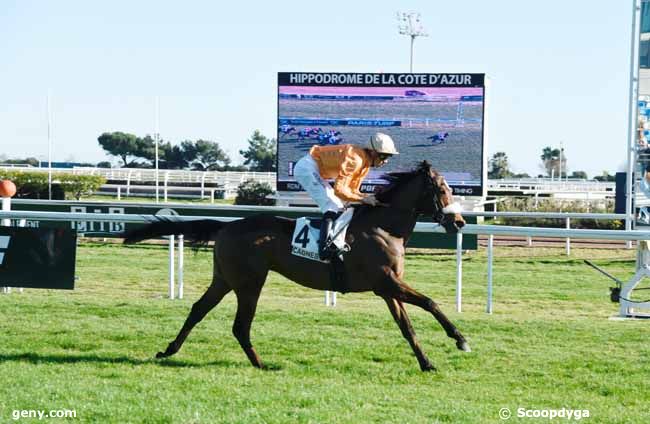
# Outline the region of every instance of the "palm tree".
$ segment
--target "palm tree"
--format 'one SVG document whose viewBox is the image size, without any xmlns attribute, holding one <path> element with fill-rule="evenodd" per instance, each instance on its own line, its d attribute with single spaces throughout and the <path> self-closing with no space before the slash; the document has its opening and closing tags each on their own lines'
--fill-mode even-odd
<svg viewBox="0 0 650 424">
<path fill-rule="evenodd" d="M 552 176 L 554 174 L 560 176 L 563 169 L 565 170 L 566 157 L 560 157 L 563 156 L 561 149 L 556 148 L 552 148 L 548 146 L 543 149 L 543 153 L 540 158 L 541 158 L 543 167 L 546 171 L 548 176 Z"/>
</svg>

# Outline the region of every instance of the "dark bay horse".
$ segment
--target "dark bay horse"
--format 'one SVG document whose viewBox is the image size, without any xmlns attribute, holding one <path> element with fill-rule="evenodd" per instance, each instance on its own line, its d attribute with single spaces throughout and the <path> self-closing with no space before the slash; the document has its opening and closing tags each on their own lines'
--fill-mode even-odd
<svg viewBox="0 0 650 424">
<path fill-rule="evenodd" d="M 422 214 L 430 215 L 450 233 L 454 233 L 465 224 L 457 204 L 452 203 L 451 190 L 442 176 L 433 170 L 426 161 L 412 172 L 387 174 L 390 186 L 376 197 L 384 206 L 359 206 L 347 230 L 346 239 L 352 250 L 345 255 L 344 267 L 348 293 L 371 291 L 383 298 L 402 333 L 410 345 L 423 372 L 435 369 L 421 348 L 403 304 L 413 304 L 431 313 L 443 327 L 447 335 L 455 340 L 458 350 L 469 351 L 469 346 L 460 332 L 448 319 L 433 300 L 413 289 L 403 281 L 405 245 L 413 232 L 417 217 Z M 263 364 L 250 339 L 250 331 L 259 297 L 269 271 L 272 270 L 303 286 L 319 290 L 332 290 L 329 264 L 308 260 L 291 254 L 291 240 L 295 225 L 295 220 L 267 215 L 258 215 L 227 223 L 211 220 L 203 220 L 179 222 L 167 221 L 155 222 L 126 234 L 125 243 L 134 243 L 146 239 L 169 234 L 182 234 L 188 239 L 198 241 L 215 240 L 213 282 L 194 306 L 178 335 L 158 357 L 168 357 L 178 352 L 193 327 L 232 290 L 237 298 L 237 310 L 232 331 L 253 366 L 262 368 Z"/>
</svg>

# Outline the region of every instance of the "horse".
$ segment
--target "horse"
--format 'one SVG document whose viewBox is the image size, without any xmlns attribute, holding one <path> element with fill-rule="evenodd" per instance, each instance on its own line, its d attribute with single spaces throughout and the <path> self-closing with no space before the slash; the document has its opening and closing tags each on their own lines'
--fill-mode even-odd
<svg viewBox="0 0 650 424">
<path fill-rule="evenodd" d="M 431 141 L 433 145 L 437 145 L 442 143 L 445 142 L 450 133 L 447 132 L 438 132 L 438 133 L 432 136 L 427 137 L 427 139 L 431 140 Z"/>
<path fill-rule="evenodd" d="M 470 351 L 467 341 L 432 299 L 410 287 L 403 279 L 405 247 L 414 230 L 419 215 L 429 215 L 451 235 L 465 225 L 458 203 L 452 203 L 452 193 L 443 176 L 432 169 L 425 160 L 414 171 L 390 173 L 384 176 L 388 181 L 387 189 L 375 194 L 380 206 L 357 205 L 345 237 L 351 249 L 344 257 L 343 267 L 346 284 L 344 292 L 373 292 L 385 301 L 403 336 L 410 345 L 422 371 L 431 371 L 435 368 L 420 346 L 403 303 L 415 305 L 432 314 L 461 351 Z M 268 273 L 272 270 L 303 286 L 318 290 L 333 290 L 333 284 L 330 278 L 330 264 L 307 259 L 291 254 L 292 237 L 296 220 L 261 214 L 226 223 L 215 220 L 178 221 L 162 220 L 153 222 L 125 234 L 124 242 L 128 244 L 151 238 L 172 234 L 183 234 L 186 239 L 198 242 L 214 241 L 213 257 L 214 265 L 212 282 L 200 299 L 194 303 L 184 324 L 175 339 L 169 343 L 165 350 L 157 353 L 156 358 L 165 358 L 177 353 L 193 328 L 232 290 L 237 297 L 237 310 L 232 329 L 233 334 L 254 367 L 265 368 L 251 341 L 250 332 L 260 294 Z"/>
<path fill-rule="evenodd" d="M 314 128 L 309 127 L 301 129 L 300 129 L 297 135 L 298 136 L 298 140 L 303 141 L 306 139 L 313 139 L 318 137 L 318 135 L 322 133 L 322 129 L 320 128 Z"/>
<path fill-rule="evenodd" d="M 295 127 L 288 125 L 284 124 L 286 125 L 282 125 L 279 127 L 280 135 L 281 138 L 292 133 L 296 131 Z"/>
<path fill-rule="evenodd" d="M 331 130 L 324 133 L 317 135 L 318 145 L 336 145 L 340 144 L 343 140 L 343 138 L 340 131 Z"/>
</svg>

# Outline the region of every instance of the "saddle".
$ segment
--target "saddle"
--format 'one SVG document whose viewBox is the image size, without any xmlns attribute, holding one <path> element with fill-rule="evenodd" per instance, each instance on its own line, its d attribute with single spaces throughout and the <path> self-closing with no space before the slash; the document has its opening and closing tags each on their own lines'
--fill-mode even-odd
<svg viewBox="0 0 650 424">
<path fill-rule="evenodd" d="M 331 282 L 333 291 L 337 291 L 343 293 L 347 292 L 347 288 L 344 266 L 344 255 L 351 249 L 345 242 L 346 231 L 354 213 L 354 209 L 350 208 L 341 214 L 334 224 L 332 231 L 333 236 L 331 242 L 336 251 L 329 260 L 320 260 L 318 252 L 318 243 L 320 235 L 320 226 L 323 220 L 319 217 L 302 217 L 297 219 L 291 242 L 291 253 L 309 260 L 314 260 L 323 263 L 329 264 Z"/>
</svg>

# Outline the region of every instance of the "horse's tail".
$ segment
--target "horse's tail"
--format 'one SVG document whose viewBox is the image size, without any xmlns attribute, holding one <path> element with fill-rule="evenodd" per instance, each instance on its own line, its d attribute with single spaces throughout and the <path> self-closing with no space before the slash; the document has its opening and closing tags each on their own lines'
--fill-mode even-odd
<svg viewBox="0 0 650 424">
<path fill-rule="evenodd" d="M 196 242 L 199 244 L 206 244 L 214 238 L 214 237 L 227 223 L 215 220 L 208 219 L 188 221 L 174 221 L 167 219 L 159 219 L 158 221 L 150 223 L 143 227 L 126 232 L 124 236 L 124 244 L 132 244 L 144 240 L 158 237 L 166 235 L 177 235 L 182 234 L 188 240 Z"/>
</svg>

